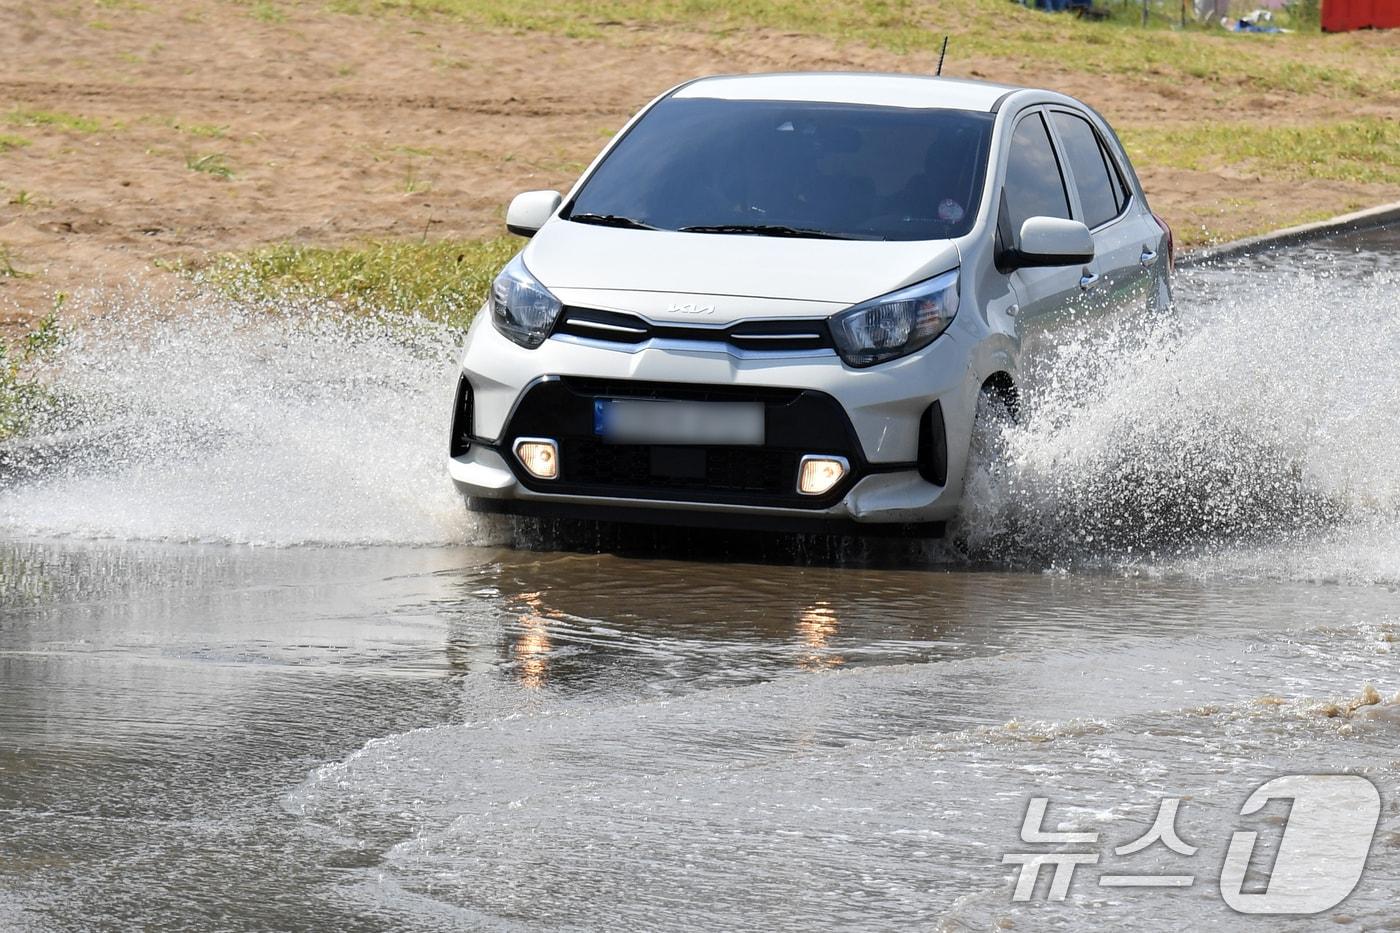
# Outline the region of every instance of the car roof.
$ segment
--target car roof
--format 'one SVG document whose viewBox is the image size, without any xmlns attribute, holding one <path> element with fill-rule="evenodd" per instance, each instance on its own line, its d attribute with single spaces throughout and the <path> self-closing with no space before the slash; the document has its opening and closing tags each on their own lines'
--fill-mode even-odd
<svg viewBox="0 0 1400 933">
<path fill-rule="evenodd" d="M 1008 93 L 1022 89 L 1012 86 L 961 79 L 902 74 L 848 73 L 817 72 L 718 76 L 698 79 L 681 86 L 671 95 L 678 98 L 701 98 L 735 100 L 771 100 L 842 103 L 926 109 L 953 109 L 989 112 Z"/>
</svg>

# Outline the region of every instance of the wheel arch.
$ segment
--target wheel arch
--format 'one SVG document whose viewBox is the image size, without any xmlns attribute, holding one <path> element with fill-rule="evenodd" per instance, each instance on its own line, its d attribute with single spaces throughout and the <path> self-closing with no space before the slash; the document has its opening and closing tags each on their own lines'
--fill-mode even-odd
<svg viewBox="0 0 1400 933">
<path fill-rule="evenodd" d="M 1014 419 L 1019 419 L 1021 412 L 1021 396 L 1019 388 L 1013 376 L 1004 370 L 998 370 L 988 375 L 981 383 L 980 391 L 1003 405 Z"/>
</svg>

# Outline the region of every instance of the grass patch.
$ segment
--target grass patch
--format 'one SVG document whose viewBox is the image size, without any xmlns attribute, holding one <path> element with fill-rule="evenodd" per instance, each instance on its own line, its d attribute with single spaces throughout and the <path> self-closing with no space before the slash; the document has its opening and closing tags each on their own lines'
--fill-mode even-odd
<svg viewBox="0 0 1400 933">
<path fill-rule="evenodd" d="M 621 26 L 676 27 L 721 37 L 761 30 L 856 42 L 901 53 L 936 52 L 945 34 L 950 34 L 949 70 L 956 75 L 960 58 L 987 57 L 1053 66 L 1080 73 L 1132 75 L 1156 82 L 1205 84 L 1246 93 L 1258 91 L 1316 92 L 1372 96 L 1400 89 L 1400 54 L 1351 37 L 1304 32 L 1271 36 L 1247 36 L 1194 26 L 1174 29 L 1178 7 L 1157 2 L 1148 28 L 1140 26 L 1140 7 L 1124 11 L 1110 3 L 1114 18 L 1099 23 L 1052 15 L 1000 0 L 939 0 L 937 4 L 906 0 L 697 0 L 331 0 L 328 9 L 345 14 L 443 16 L 482 27 L 598 38 Z"/>
<path fill-rule="evenodd" d="M 286 14 L 271 2 L 257 2 L 252 5 L 251 14 L 257 20 L 267 23 L 280 23 L 286 20 Z"/>
<path fill-rule="evenodd" d="M 224 154 L 218 153 L 213 153 L 201 155 L 193 153 L 186 156 L 186 166 L 189 170 L 211 175 L 226 181 L 234 176 L 234 172 L 226 163 Z"/>
<path fill-rule="evenodd" d="M 0 278 L 28 278 L 30 274 L 15 267 L 13 263 L 13 256 L 7 248 L 0 246 Z"/>
<path fill-rule="evenodd" d="M 18 341 L 11 343 L 0 341 L 0 440 L 19 434 L 49 395 L 47 391 L 32 374 L 33 367 L 49 355 L 61 342 L 61 334 L 54 316 L 50 315 L 36 328 Z"/>
<path fill-rule="evenodd" d="M 919 5 L 911 0 L 827 0 L 821 3 L 799 0 L 351 0 L 334 0 L 329 7 L 339 12 L 360 13 L 402 12 L 419 15 L 445 15 L 489 27 L 557 33 L 574 36 L 597 36 L 607 27 L 622 24 L 699 26 L 710 32 L 724 33 L 757 27 L 888 45 L 923 45 L 919 33 L 925 29 Z"/>
<path fill-rule="evenodd" d="M 402 189 L 405 194 L 414 194 L 426 192 L 431 190 L 432 186 L 431 182 L 425 180 L 418 176 L 411 164 L 406 174 Z"/>
<path fill-rule="evenodd" d="M 1277 179 L 1313 178 L 1381 184 L 1400 184 L 1400 122 L 1381 118 L 1362 119 L 1297 127 L 1254 124 L 1203 123 L 1171 128 L 1128 128 L 1120 133 L 1135 163 L 1154 164 L 1189 170 L 1204 171 L 1224 166 L 1257 167 L 1263 175 Z"/>
<path fill-rule="evenodd" d="M 396 145 L 389 148 L 389 152 L 411 157 L 432 157 L 438 153 L 438 150 L 426 147 L 405 145 Z"/>
<path fill-rule="evenodd" d="M 172 126 L 177 130 L 196 137 L 210 139 L 223 138 L 228 130 L 227 126 L 208 124 L 184 124 L 176 123 Z"/>
<path fill-rule="evenodd" d="M 225 124 L 190 122 L 173 115 L 146 115 L 137 118 L 135 122 L 143 125 L 162 126 L 179 133 L 203 139 L 223 139 L 228 133 L 230 127 Z"/>
<path fill-rule="evenodd" d="M 335 300 L 356 313 L 414 314 L 465 327 L 485 299 L 490 283 L 500 269 L 523 244 L 517 237 L 503 236 L 479 240 L 424 242 L 374 241 L 354 246 L 332 248 L 279 245 L 223 256 L 198 274 L 198 279 L 235 298 L 265 302 L 302 298 Z"/>
<path fill-rule="evenodd" d="M 5 120 L 9 125 L 31 127 L 52 127 L 76 132 L 89 133 L 100 131 L 102 127 L 98 121 L 82 116 L 59 111 L 27 109 L 17 108 L 6 114 Z"/>
<path fill-rule="evenodd" d="M 10 134 L 0 134 L 0 153 L 6 152 L 31 145 L 31 140 L 21 136 Z"/>
</svg>

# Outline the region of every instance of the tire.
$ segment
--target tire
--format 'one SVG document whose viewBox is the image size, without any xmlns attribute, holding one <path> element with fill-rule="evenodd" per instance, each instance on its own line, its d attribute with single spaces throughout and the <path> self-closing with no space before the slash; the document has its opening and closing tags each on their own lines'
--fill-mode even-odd
<svg viewBox="0 0 1400 933">
<path fill-rule="evenodd" d="M 1021 416 L 1019 401 L 1014 388 L 1007 386 L 987 384 L 980 390 L 976 406 L 969 458 L 969 468 L 984 465 L 992 466 L 1005 461 L 1007 434 L 1008 430 L 1019 422 Z"/>
<path fill-rule="evenodd" d="M 979 393 L 964 478 L 963 497 L 957 516 L 951 524 L 949 537 L 953 545 L 965 558 L 976 560 L 995 558 L 999 541 L 1007 536 L 1008 529 L 1003 527 L 1004 478 L 1009 454 L 1009 432 L 1019 421 L 1020 409 L 1013 389 L 1008 386 L 985 385 Z"/>
</svg>

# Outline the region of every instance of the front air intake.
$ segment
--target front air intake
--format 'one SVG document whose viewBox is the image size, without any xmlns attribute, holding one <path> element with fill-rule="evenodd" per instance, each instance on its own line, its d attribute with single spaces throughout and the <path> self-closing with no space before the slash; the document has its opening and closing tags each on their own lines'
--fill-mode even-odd
<svg viewBox="0 0 1400 933">
<path fill-rule="evenodd" d="M 925 411 L 921 419 L 918 441 L 918 470 L 921 477 L 929 483 L 940 486 L 946 485 L 947 479 L 948 456 L 947 435 L 940 401 L 934 401 Z"/>
<path fill-rule="evenodd" d="M 454 398 L 449 448 L 450 457 L 460 457 L 470 449 L 473 425 L 473 398 L 471 385 L 466 376 L 462 375 L 459 379 Z"/>
</svg>

